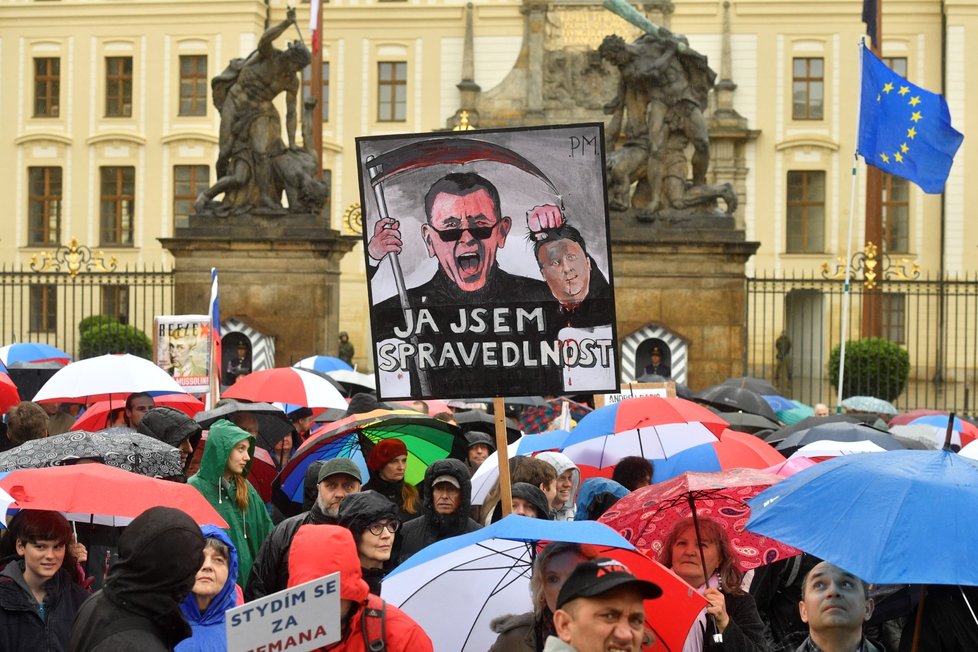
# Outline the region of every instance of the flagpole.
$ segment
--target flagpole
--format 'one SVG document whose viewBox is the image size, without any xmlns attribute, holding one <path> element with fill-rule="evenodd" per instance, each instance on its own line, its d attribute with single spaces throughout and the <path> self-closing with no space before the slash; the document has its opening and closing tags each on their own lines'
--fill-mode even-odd
<svg viewBox="0 0 978 652">
<path fill-rule="evenodd" d="M 220 399 L 220 375 L 222 358 L 220 347 L 221 338 L 220 327 L 218 282 L 217 267 L 211 267 L 211 289 L 208 313 L 211 328 L 210 339 L 210 388 L 207 409 L 212 409 Z"/>
<path fill-rule="evenodd" d="M 855 206 L 857 182 L 859 129 L 861 115 L 861 91 L 857 96 L 857 126 L 855 133 L 851 179 L 851 188 L 849 212 L 850 216 L 848 229 L 846 255 L 844 261 L 845 269 L 842 315 L 840 355 L 839 366 L 836 410 L 837 414 L 841 414 L 842 408 L 846 346 L 849 334 L 849 320 L 850 294 L 852 244 L 855 218 Z M 861 38 L 858 60 L 858 80 L 862 81 L 862 47 L 866 47 Z"/>
</svg>

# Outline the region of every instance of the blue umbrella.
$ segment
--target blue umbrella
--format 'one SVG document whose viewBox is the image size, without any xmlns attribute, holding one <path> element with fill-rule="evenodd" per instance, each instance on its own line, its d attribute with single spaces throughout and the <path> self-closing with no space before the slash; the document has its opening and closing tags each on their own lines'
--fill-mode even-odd
<svg viewBox="0 0 978 652">
<path fill-rule="evenodd" d="M 834 563 L 869 582 L 884 584 L 943 584 L 978 585 L 978 565 L 974 563 L 974 542 L 978 540 L 978 520 L 970 517 L 978 501 L 978 465 L 950 451 L 897 450 L 881 453 L 848 455 L 830 459 L 801 471 L 764 491 L 749 501 L 751 516 L 746 529 L 768 536 Z"/>
<path fill-rule="evenodd" d="M 537 547 L 540 542 L 560 541 L 591 545 L 597 555 L 610 557 L 625 563 L 636 576 L 655 582 L 663 589 L 663 597 L 646 603 L 647 625 L 658 637 L 654 651 L 679 650 L 690 626 L 706 601 L 669 570 L 639 553 L 626 539 L 606 525 L 592 521 L 552 521 L 511 515 L 493 524 L 471 533 L 435 542 L 416 553 L 383 580 L 382 597 L 411 616 L 432 639 L 436 652 L 485 652 L 497 638 L 488 625 L 496 616 L 530 611 L 532 607 L 528 586 Z"/>
<path fill-rule="evenodd" d="M 25 342 L 16 343 L 0 347 L 0 363 L 9 367 L 16 363 L 25 363 L 55 361 L 65 365 L 72 360 L 71 356 L 57 347 L 42 343 Z"/>
</svg>

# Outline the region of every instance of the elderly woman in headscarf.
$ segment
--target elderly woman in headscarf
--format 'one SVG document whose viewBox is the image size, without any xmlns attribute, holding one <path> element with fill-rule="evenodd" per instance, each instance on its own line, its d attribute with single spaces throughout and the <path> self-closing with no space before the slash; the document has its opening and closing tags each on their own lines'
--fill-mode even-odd
<svg viewBox="0 0 978 652">
<path fill-rule="evenodd" d="M 193 633 L 191 638 L 185 639 L 176 646 L 175 652 L 224 652 L 227 648 L 225 611 L 243 603 L 243 599 L 236 585 L 238 570 L 237 553 L 230 539 L 223 530 L 211 525 L 205 525 L 201 527 L 205 540 L 203 562 L 195 577 L 195 583 L 191 591 L 179 606 Z"/>
</svg>

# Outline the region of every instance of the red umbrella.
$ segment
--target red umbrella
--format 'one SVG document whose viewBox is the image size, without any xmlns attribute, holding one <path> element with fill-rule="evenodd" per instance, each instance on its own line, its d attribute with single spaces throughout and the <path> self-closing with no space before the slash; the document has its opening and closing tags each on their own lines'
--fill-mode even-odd
<svg viewBox="0 0 978 652">
<path fill-rule="evenodd" d="M 695 505 L 697 518 L 709 518 L 716 521 L 726 530 L 734 547 L 738 551 L 740 567 L 745 570 L 798 554 L 797 550 L 772 539 L 757 535 L 744 529 L 750 515 L 750 509 L 745 501 L 781 480 L 779 476 L 752 469 L 734 469 L 717 473 L 685 473 L 670 480 L 634 491 L 617 502 L 598 520 L 614 528 L 640 550 L 653 557 L 658 557 L 669 534 L 677 522 L 691 515 Z"/>
<path fill-rule="evenodd" d="M 712 445 L 716 452 L 723 470 L 738 468 L 745 468 L 762 469 L 785 461 L 785 457 L 772 446 L 763 440 L 753 435 L 733 430 L 725 430 L 720 441 Z"/>
<path fill-rule="evenodd" d="M 0 414 L 4 414 L 7 410 L 20 402 L 20 397 L 16 386 L 6 373 L 0 373 Z"/>
<path fill-rule="evenodd" d="M 259 402 L 278 402 L 312 408 L 334 408 L 346 410 L 348 403 L 333 383 L 325 377 L 314 372 L 296 368 L 289 367 L 262 370 L 238 378 L 234 385 L 222 394 L 222 398 L 231 398 Z"/>
<path fill-rule="evenodd" d="M 76 465 L 12 471 L 0 480 L 0 487 L 12 496 L 16 502 L 12 507 L 20 509 L 42 509 L 66 512 L 70 520 L 124 525 L 150 507 L 162 505 L 182 510 L 200 524 L 211 524 L 226 528 L 228 524 L 197 490 L 186 484 L 152 478 L 101 464 L 76 464 Z"/>
<path fill-rule="evenodd" d="M 121 396 L 118 400 L 114 399 L 110 401 L 98 401 L 87 407 L 84 413 L 78 417 L 69 430 L 97 431 L 108 426 L 108 421 L 111 411 L 124 408 L 128 396 Z M 153 397 L 156 407 L 165 406 L 179 410 L 192 418 L 205 407 L 202 401 L 189 394 L 166 394 Z"/>
</svg>

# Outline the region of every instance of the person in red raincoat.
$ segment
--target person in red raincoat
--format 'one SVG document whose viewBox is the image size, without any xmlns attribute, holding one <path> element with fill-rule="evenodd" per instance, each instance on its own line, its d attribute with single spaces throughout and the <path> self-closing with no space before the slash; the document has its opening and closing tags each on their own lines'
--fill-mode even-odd
<svg viewBox="0 0 978 652">
<path fill-rule="evenodd" d="M 367 652 L 382 632 L 385 652 L 433 652 L 432 642 L 420 626 L 401 610 L 369 592 L 368 584 L 363 580 L 357 546 L 350 531 L 338 526 L 309 524 L 300 527 L 293 540 L 289 554 L 289 587 L 297 586 L 337 571 L 340 573 L 341 621 L 342 637 L 340 641 L 320 650 L 334 652 Z"/>
</svg>

